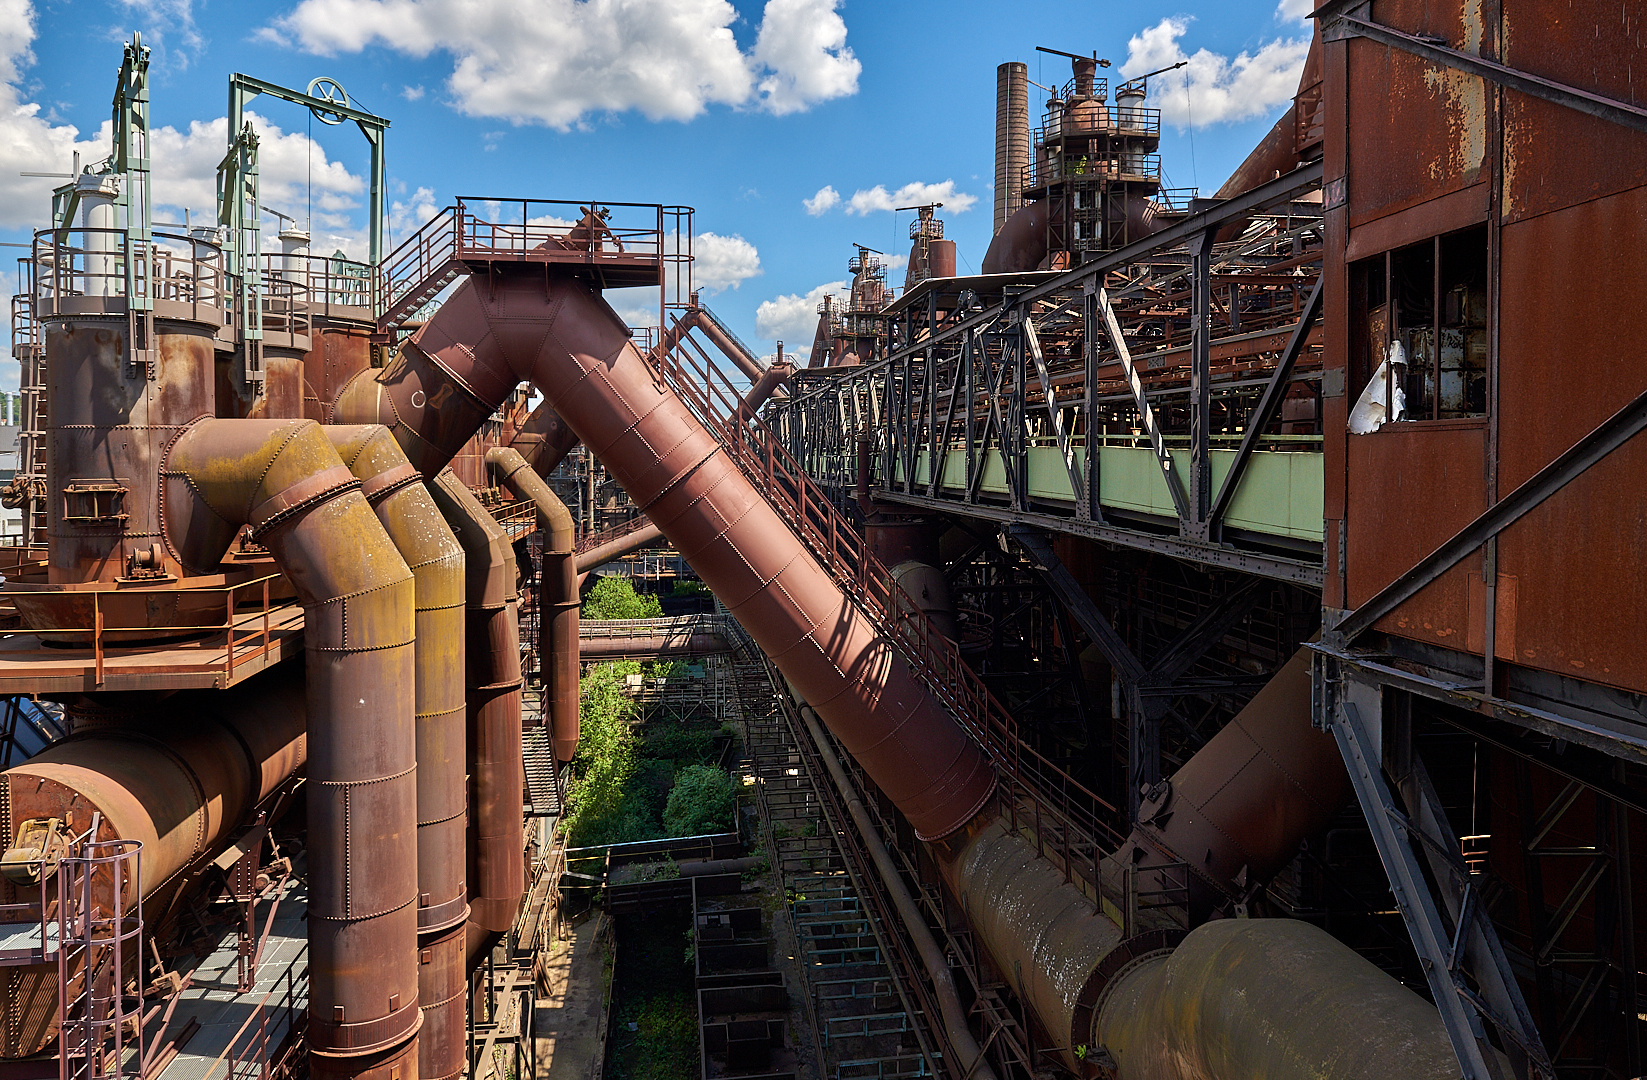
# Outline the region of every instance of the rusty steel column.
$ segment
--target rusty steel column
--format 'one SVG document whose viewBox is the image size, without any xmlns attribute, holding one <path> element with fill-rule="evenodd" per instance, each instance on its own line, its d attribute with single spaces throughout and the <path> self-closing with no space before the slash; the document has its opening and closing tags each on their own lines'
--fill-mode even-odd
<svg viewBox="0 0 1647 1080">
<path fill-rule="evenodd" d="M 146 363 L 131 360 L 128 320 L 123 310 L 117 315 L 49 319 L 44 322 L 46 348 L 48 572 L 51 583 L 108 582 L 130 576 L 162 537 L 156 476 L 167 444 L 186 424 L 214 414 L 214 325 L 156 319 L 152 375 Z M 176 572 L 176 561 L 162 559 L 163 568 Z"/>
<path fill-rule="evenodd" d="M 184 566 L 199 572 L 216 566 L 243 525 L 252 525 L 252 539 L 266 546 L 298 592 L 304 606 L 307 679 L 309 874 L 310 1015 L 306 1038 L 314 1076 L 385 1078 L 413 1075 L 421 1017 L 417 992 L 417 892 L 414 626 L 415 590 L 412 574 L 321 428 L 312 421 L 245 420 L 200 421 L 183 432 L 168 451 L 160 477 L 168 543 Z"/>
<path fill-rule="evenodd" d="M 464 660 L 465 558 L 460 545 L 400 448 L 384 427 L 367 425 L 325 428 L 345 464 L 362 482 L 362 491 L 413 573 L 415 586 L 416 739 L 419 998 L 425 1024 L 419 1034 L 419 1076 L 428 1080 L 444 1080 L 463 1072 L 466 1023 L 463 993 L 463 925 L 468 916 L 465 856 L 466 824 Z M 455 970 L 459 991 L 453 994 L 450 985 Z"/>
<path fill-rule="evenodd" d="M 1024 170 L 1030 161 L 1029 107 L 1027 65 L 1022 62 L 1007 62 L 997 66 L 997 97 L 993 231 L 998 234 L 1020 206 Z"/>
<path fill-rule="evenodd" d="M 524 767 L 522 753 L 520 656 L 518 630 L 517 566 L 507 534 L 463 483 L 445 469 L 429 485 L 430 493 L 465 550 L 467 583 L 466 608 L 467 667 L 466 698 L 468 722 L 470 905 L 466 950 L 472 967 L 512 924 L 525 892 L 523 816 Z"/>
<path fill-rule="evenodd" d="M 876 622 L 846 594 L 679 398 L 660 381 L 609 307 L 576 278 L 499 275 L 481 287 L 466 282 L 378 375 L 375 398 L 360 402 L 368 415 L 351 414 L 348 419 L 388 419 L 411 460 L 426 472 L 444 463 L 521 380 L 529 379 L 793 682 L 924 839 L 940 837 L 964 825 L 984 806 L 994 787 L 993 772 L 983 752 L 881 636 Z"/>
<path fill-rule="evenodd" d="M 550 732 L 557 762 L 571 762 L 578 746 L 580 697 L 579 624 L 580 607 L 575 524 L 566 506 L 520 454 L 512 448 L 494 447 L 487 452 L 485 462 L 498 472 L 501 483 L 519 498 L 529 499 L 535 505 L 544 539 L 540 577 L 538 650 L 550 712 Z"/>
<path fill-rule="evenodd" d="M 74 735 L 0 775 L 6 791 L 7 820 L 0 822 L 0 834 L 17 837 L 19 824 L 31 818 L 56 818 L 72 833 L 88 829 L 93 813 L 101 814 L 100 840 L 141 840 L 141 896 L 126 895 L 128 906 L 141 899 L 150 912 L 163 911 L 194 868 L 216 855 L 259 808 L 303 767 L 305 759 L 303 667 L 293 662 L 257 676 L 230 690 L 187 690 L 163 699 L 144 694 L 136 705 L 98 711 L 98 722 L 89 728 L 76 718 Z M 58 1035 L 58 961 L 0 968 L 0 1058 L 25 1057 L 42 1052 Z M 18 903 L 36 901 L 41 887 L 13 887 Z M 107 898 L 112 883 L 100 878 L 96 884 Z"/>
</svg>

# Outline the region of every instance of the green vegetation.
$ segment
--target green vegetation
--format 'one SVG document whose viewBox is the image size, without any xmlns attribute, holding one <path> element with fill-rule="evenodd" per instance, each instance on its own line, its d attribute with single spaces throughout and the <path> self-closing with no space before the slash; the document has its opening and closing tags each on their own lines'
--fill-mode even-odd
<svg viewBox="0 0 1647 1080">
<path fill-rule="evenodd" d="M 570 793 L 572 806 L 565 820 L 569 847 L 638 841 L 656 836 L 658 829 L 642 803 L 630 797 L 630 787 L 637 765 L 637 741 L 633 725 L 637 711 L 633 700 L 623 692 L 625 675 L 639 672 L 639 665 L 629 661 L 597 665 L 581 681 L 581 730 Z"/>
<path fill-rule="evenodd" d="M 690 765 L 677 772 L 663 815 L 665 831 L 672 836 L 690 836 L 727 831 L 733 827 L 736 811 L 736 792 L 732 780 L 723 769 L 706 765 Z"/>
<path fill-rule="evenodd" d="M 707 594 L 711 591 L 702 581 L 686 579 L 677 579 L 672 587 L 671 597 L 680 597 Z"/>
<path fill-rule="evenodd" d="M 737 730 L 730 725 L 712 725 L 704 720 L 667 716 L 644 717 L 626 688 L 626 677 L 644 671 L 640 662 L 616 662 L 593 666 L 581 681 L 581 734 L 570 791 L 570 807 L 564 822 L 568 846 L 583 847 L 730 830 L 736 822 L 736 789 L 734 781 L 717 764 L 717 747 L 727 738 L 737 739 Z"/>
<path fill-rule="evenodd" d="M 662 617 L 663 611 L 656 596 L 636 594 L 630 579 L 619 577 L 601 577 L 585 598 L 582 611 L 582 618 L 594 620 L 637 619 Z"/>
</svg>

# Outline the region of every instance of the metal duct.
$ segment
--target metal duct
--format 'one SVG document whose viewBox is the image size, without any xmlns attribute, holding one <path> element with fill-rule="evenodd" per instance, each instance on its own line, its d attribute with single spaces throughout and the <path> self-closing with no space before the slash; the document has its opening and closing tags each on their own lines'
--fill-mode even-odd
<svg viewBox="0 0 1647 1080">
<path fill-rule="evenodd" d="M 166 698 L 164 707 L 153 697 L 88 731 L 75 733 L 0 776 L 8 798 L 8 817 L 0 826 L 7 838 L 16 836 L 19 824 L 31 818 L 58 818 L 72 831 L 85 831 L 94 812 L 103 816 L 99 839 L 142 841 L 141 876 L 145 904 L 163 910 L 187 878 L 185 871 L 218 853 L 256 811 L 305 764 L 303 666 L 290 663 L 226 691 L 184 691 Z M 59 972 L 56 958 L 45 964 L 0 968 L 0 1056 L 16 1059 L 41 1052 L 57 1037 Z M 36 899 L 39 888 L 17 889 L 7 903 Z"/>
<path fill-rule="evenodd" d="M 554 470 L 578 442 L 577 436 L 547 402 L 540 402 L 513 437 L 509 445 L 520 454 L 539 476 L 546 477 Z M 361 392 L 374 394 L 377 383 L 369 378 L 361 380 Z"/>
<path fill-rule="evenodd" d="M 468 876 L 471 908 L 467 950 L 470 965 L 512 924 L 525 890 L 524 855 L 525 843 L 521 809 L 524 780 L 521 723 L 521 675 L 518 630 L 517 567 L 507 534 L 467 487 L 448 470 L 442 470 L 429 485 L 430 493 L 465 550 L 467 581 L 466 639 L 468 643 L 466 689 L 470 791 L 469 823 L 471 868 Z"/>
<path fill-rule="evenodd" d="M 381 425 L 327 427 L 326 432 L 344 462 L 362 483 L 362 491 L 413 574 L 415 594 L 415 672 L 419 997 L 424 1026 L 419 1035 L 418 1076 L 435 1080 L 458 1075 L 464 1069 L 465 1011 L 461 992 L 463 957 L 462 927 L 468 914 L 465 874 L 465 827 L 466 823 L 464 661 L 465 558 L 463 550 L 398 445 Z M 458 994 L 447 986 L 454 966 L 458 973 Z"/>
<path fill-rule="evenodd" d="M 516 450 L 496 446 L 488 451 L 484 460 L 498 472 L 502 484 L 520 498 L 529 499 L 535 505 L 544 539 L 540 580 L 538 652 L 548 699 L 551 739 L 558 762 L 571 762 L 577 749 L 580 728 L 579 595 L 575 524 L 566 506 Z"/>
<path fill-rule="evenodd" d="M 1299 650 L 1237 715 L 1171 777 L 1154 786 L 1139 807 L 1138 822 L 1126 845 L 1104 863 L 1105 884 L 1114 887 L 1124 866 L 1166 888 L 1166 876 L 1181 884 L 1181 872 L 1158 869 L 1178 862 L 1189 868 L 1191 918 L 1198 922 L 1261 887 L 1296 854 L 1301 840 L 1322 830 L 1349 798 L 1352 789 L 1334 738 L 1312 727 L 1310 658 L 1307 650 Z"/>
<path fill-rule="evenodd" d="M 1218 1080 L 1234 1076 L 1292 1080 L 1457 1080 L 1459 1065 L 1434 1006 L 1313 924 L 1291 919 L 1226 919 L 1207 923 L 1191 933 L 1170 954 L 1147 957 L 1120 971 L 1103 994 L 1091 1038 L 1114 1058 L 1118 1080 Z"/>
<path fill-rule="evenodd" d="M 309 873 L 310 1016 L 307 1033 L 312 1072 L 320 1076 L 377 1076 L 415 1068 L 416 1034 L 421 1023 L 417 990 L 417 882 L 413 576 L 320 426 L 311 421 L 247 420 L 203 420 L 187 428 L 170 447 L 161 472 L 161 494 L 168 541 L 182 564 L 200 573 L 216 566 L 244 525 L 271 553 L 304 602 L 307 677 Z"/>
<path fill-rule="evenodd" d="M 635 529 L 577 555 L 577 568 L 580 581 L 595 569 L 646 547 L 663 538 L 663 533 L 656 525 L 648 521 Z"/>
<path fill-rule="evenodd" d="M 997 96 L 993 232 L 998 234 L 1020 207 L 1023 173 L 1030 161 L 1029 110 L 1027 64 L 1020 62 L 1008 62 L 997 66 Z"/>
<path fill-rule="evenodd" d="M 458 290 L 379 375 L 377 401 L 360 400 L 371 412 L 351 411 L 350 419 L 375 420 L 381 410 L 414 463 L 426 471 L 445 462 L 522 378 L 532 381 L 802 693 L 923 838 L 940 837 L 964 825 L 988 799 L 995 783 L 988 761 L 951 715 L 925 690 L 868 616 L 840 589 L 770 504 L 635 349 L 621 320 L 584 285 L 568 277 L 495 277 L 478 289 L 472 280 Z"/>
<path fill-rule="evenodd" d="M 581 656 L 586 660 L 599 661 L 627 659 L 648 660 L 717 655 L 733 651 L 736 646 L 724 636 L 716 633 L 695 632 L 683 634 L 662 634 L 616 637 L 590 637 L 581 639 Z"/>
</svg>

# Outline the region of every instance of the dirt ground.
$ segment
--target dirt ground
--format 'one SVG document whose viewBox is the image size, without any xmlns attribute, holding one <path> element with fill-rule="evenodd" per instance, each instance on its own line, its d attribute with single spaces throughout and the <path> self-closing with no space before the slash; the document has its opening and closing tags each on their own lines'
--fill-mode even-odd
<svg viewBox="0 0 1647 1080">
<path fill-rule="evenodd" d="M 606 941 L 610 931 L 606 918 L 598 915 L 580 920 L 571 927 L 569 940 L 555 942 L 543 962 L 549 993 L 538 998 L 534 1023 L 536 1035 L 537 1080 L 600 1080 L 606 1011 Z"/>
</svg>

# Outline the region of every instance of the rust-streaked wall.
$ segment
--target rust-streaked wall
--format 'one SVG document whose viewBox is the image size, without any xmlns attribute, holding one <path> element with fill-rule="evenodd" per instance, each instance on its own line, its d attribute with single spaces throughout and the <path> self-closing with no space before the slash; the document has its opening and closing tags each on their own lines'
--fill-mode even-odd
<svg viewBox="0 0 1647 1080">
<path fill-rule="evenodd" d="M 1327 212 L 1327 367 L 1346 370 L 1344 394 L 1325 399 L 1326 604 L 1346 608 L 1362 603 L 1491 504 L 1511 491 L 1647 387 L 1647 370 L 1632 346 L 1647 333 L 1647 275 L 1638 253 L 1647 246 L 1647 135 L 1358 39 L 1324 45 Z M 1647 636 L 1647 610 L 1616 598 L 1647 595 L 1647 516 L 1637 490 L 1647 467 L 1647 440 L 1637 437 L 1503 534 L 1499 543 L 1495 655 L 1522 665 L 1638 691 L 1647 688 L 1647 659 L 1631 644 Z M 1487 362 L 1496 370 L 1496 449 L 1491 418 L 1392 424 L 1369 436 L 1347 435 L 1346 416 L 1369 373 L 1366 347 L 1353 328 L 1351 264 L 1426 238 L 1487 223 L 1490 280 L 1497 283 L 1497 346 Z M 1629 6 L 1601 0 L 1568 3 L 1377 0 L 1371 18 L 1585 90 L 1638 102 L 1647 43 Z M 1470 557 L 1378 625 L 1384 631 L 1478 654 L 1485 649 L 1485 593 L 1479 557 Z"/>
</svg>

